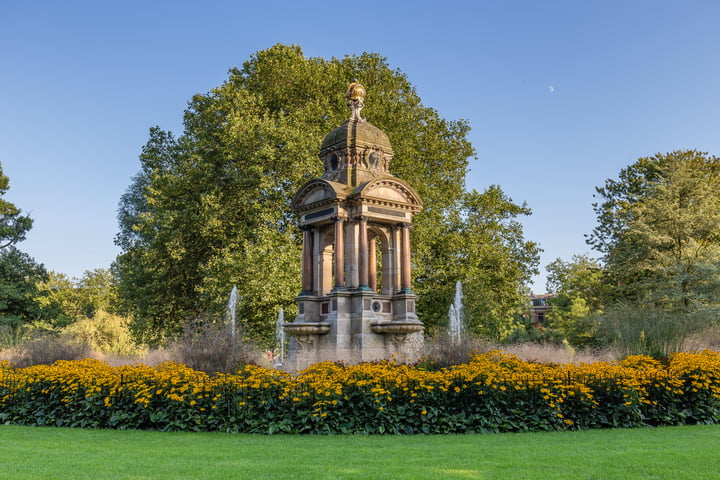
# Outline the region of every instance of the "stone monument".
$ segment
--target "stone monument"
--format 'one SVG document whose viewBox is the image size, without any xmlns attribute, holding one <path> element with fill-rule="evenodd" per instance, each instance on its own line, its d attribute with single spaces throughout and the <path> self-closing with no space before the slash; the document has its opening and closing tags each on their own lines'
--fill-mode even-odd
<svg viewBox="0 0 720 480">
<path fill-rule="evenodd" d="M 293 198 L 292 209 L 299 216 L 303 233 L 302 290 L 297 299 L 299 313 L 293 322 L 284 324 L 285 333 L 291 336 L 288 355 L 288 367 L 298 369 L 325 360 L 353 363 L 394 358 L 400 361 L 416 361 L 421 353 L 423 342 L 423 325 L 414 311 L 417 297 L 411 289 L 411 263 L 410 234 L 413 215 L 422 210 L 422 203 L 416 192 L 406 183 L 388 172 L 394 154 L 388 135 L 360 116 L 366 94 L 363 85 L 352 83 L 345 96 L 351 111 L 350 118 L 327 135 L 320 148 L 319 156 L 325 167 L 323 177 L 307 182 Z"/>
</svg>

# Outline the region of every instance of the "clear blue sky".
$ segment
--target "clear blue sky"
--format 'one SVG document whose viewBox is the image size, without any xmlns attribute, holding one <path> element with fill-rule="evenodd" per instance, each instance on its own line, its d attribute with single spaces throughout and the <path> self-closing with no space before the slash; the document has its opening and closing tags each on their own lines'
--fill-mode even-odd
<svg viewBox="0 0 720 480">
<path fill-rule="evenodd" d="M 527 202 L 534 214 L 523 221 L 526 236 L 543 247 L 542 268 L 554 259 L 590 251 L 583 238 L 596 225 L 592 207 L 594 188 L 640 157 L 689 147 L 720 156 L 720 2 L 687 0 L 555 1 L 415 1 L 411 2 L 147 1 L 0 1 L 0 163 L 12 184 L 6 198 L 33 216 L 35 225 L 20 248 L 52 270 L 79 277 L 84 270 L 109 266 L 119 251 L 114 244 L 117 203 L 139 167 L 138 156 L 152 125 L 181 134 L 183 111 L 192 95 L 221 85 L 231 67 L 239 66 L 253 53 L 279 43 L 302 45 L 306 56 L 329 58 L 368 51 L 383 54 L 392 66 L 405 72 L 423 100 L 447 119 L 468 119 L 472 128 L 470 138 L 476 150 L 466 187 L 480 190 L 497 183 L 517 203 Z M 533 286 L 537 294 L 545 289 L 542 275 Z"/>
</svg>

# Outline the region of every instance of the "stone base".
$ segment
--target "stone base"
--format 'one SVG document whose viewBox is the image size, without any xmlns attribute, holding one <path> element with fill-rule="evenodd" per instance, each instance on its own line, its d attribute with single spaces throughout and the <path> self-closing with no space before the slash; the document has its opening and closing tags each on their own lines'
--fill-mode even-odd
<svg viewBox="0 0 720 480">
<path fill-rule="evenodd" d="M 302 304 L 301 312 L 294 322 L 285 324 L 285 330 L 291 337 L 285 369 L 289 371 L 301 370 L 315 363 L 329 361 L 353 364 L 383 360 L 391 360 L 401 363 L 414 363 L 421 359 L 424 343 L 423 326 L 415 314 L 415 295 L 411 293 L 399 293 L 392 295 L 381 295 L 371 291 L 336 291 L 325 297 L 299 297 L 298 302 Z"/>
<path fill-rule="evenodd" d="M 422 332 L 412 333 L 413 334 L 375 335 L 359 334 L 352 337 L 351 348 L 338 348 L 330 337 L 318 336 L 291 336 L 287 359 L 282 369 L 289 371 L 296 371 L 304 369 L 314 364 L 325 361 L 338 362 L 349 365 L 368 362 L 387 360 L 399 363 L 414 363 L 419 361 L 422 357 L 424 342 L 424 336 Z"/>
</svg>

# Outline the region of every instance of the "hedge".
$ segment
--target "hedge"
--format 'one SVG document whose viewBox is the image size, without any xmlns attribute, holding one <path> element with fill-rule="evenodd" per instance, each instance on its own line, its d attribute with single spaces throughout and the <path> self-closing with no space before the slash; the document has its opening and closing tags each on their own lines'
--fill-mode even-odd
<svg viewBox="0 0 720 480">
<path fill-rule="evenodd" d="M 346 366 L 326 362 L 315 365 L 295 375 L 250 365 L 233 374 L 209 376 L 178 363 L 165 363 L 156 368 L 140 365 L 113 367 L 97 360 L 59 361 L 51 365 L 17 368 L 6 362 L 0 364 L 0 424 L 179 431 L 216 431 L 258 433 L 333 433 L 391 434 L 533 431 L 717 423 L 720 419 L 720 353 L 707 351 L 699 353 L 678 353 L 663 362 L 644 356 L 631 356 L 618 363 L 566 364 L 536 364 L 497 352 L 476 356 L 467 364 L 437 371 L 386 362 Z"/>
</svg>

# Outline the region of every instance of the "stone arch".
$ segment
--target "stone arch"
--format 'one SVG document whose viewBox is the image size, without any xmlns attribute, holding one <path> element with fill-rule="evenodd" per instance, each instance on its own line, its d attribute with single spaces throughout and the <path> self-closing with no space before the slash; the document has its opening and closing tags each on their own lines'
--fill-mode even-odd
<svg viewBox="0 0 720 480">
<path fill-rule="evenodd" d="M 347 197 L 347 186 L 333 181 L 322 179 L 314 179 L 303 185 L 293 198 L 291 206 L 294 211 L 301 214 L 307 211 L 324 205 L 337 203 Z"/>
<path fill-rule="evenodd" d="M 419 196 L 413 188 L 403 181 L 391 176 L 382 176 L 366 183 L 356 190 L 355 194 L 358 198 L 367 203 L 377 203 L 388 206 L 409 210 L 416 212 L 422 210 L 422 203 Z"/>
</svg>

